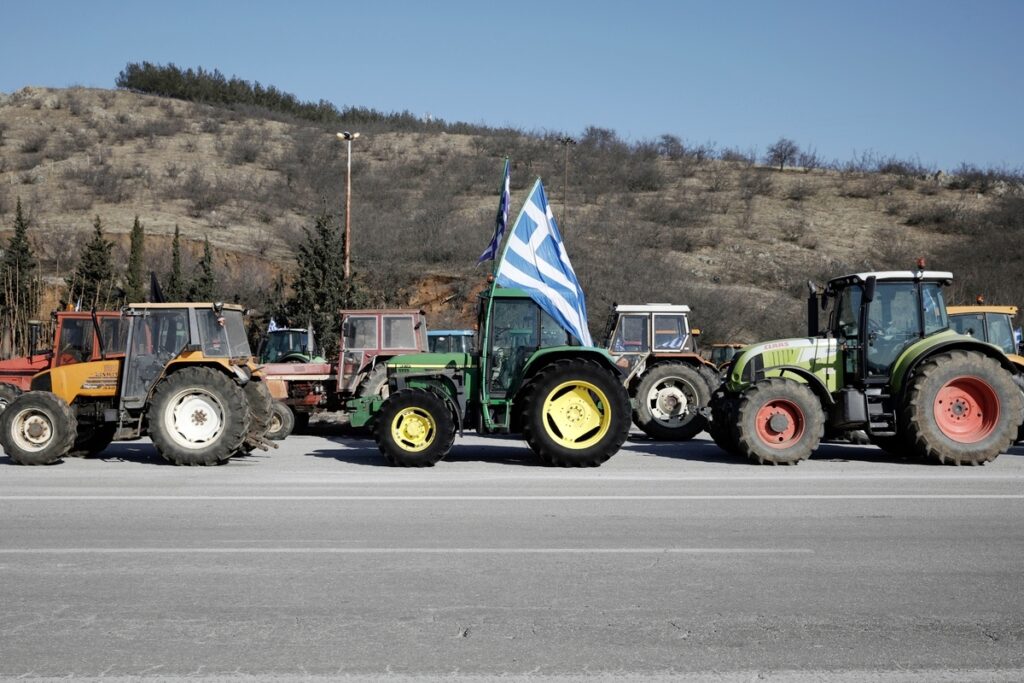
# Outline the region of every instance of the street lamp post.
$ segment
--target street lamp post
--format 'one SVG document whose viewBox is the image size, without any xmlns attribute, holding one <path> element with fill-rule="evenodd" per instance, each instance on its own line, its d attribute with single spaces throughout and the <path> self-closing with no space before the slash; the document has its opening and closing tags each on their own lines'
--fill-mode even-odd
<svg viewBox="0 0 1024 683">
<path fill-rule="evenodd" d="M 567 222 L 568 204 L 568 178 L 569 156 L 569 149 L 571 145 L 576 145 L 577 141 L 569 136 L 565 136 L 558 139 L 558 142 L 563 145 L 565 150 L 564 163 L 563 207 L 563 219 L 562 228 L 563 238 Z"/>
<path fill-rule="evenodd" d="M 345 196 L 345 207 L 346 213 L 345 218 L 344 241 L 344 278 L 348 281 L 350 274 L 350 225 L 351 203 L 351 151 L 352 141 L 360 136 L 358 132 L 353 133 L 347 131 L 337 133 L 337 137 L 346 142 L 347 152 L 346 189 Z"/>
</svg>

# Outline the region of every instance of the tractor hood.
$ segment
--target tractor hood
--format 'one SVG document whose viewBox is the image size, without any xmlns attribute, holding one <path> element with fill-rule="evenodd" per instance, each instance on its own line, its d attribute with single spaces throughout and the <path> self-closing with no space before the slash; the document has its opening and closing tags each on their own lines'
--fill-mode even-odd
<svg viewBox="0 0 1024 683">
<path fill-rule="evenodd" d="M 387 360 L 389 374 L 396 373 L 400 374 L 439 371 L 446 369 L 464 369 L 474 366 L 474 360 L 470 353 L 423 353 L 399 355 Z"/>
<path fill-rule="evenodd" d="M 728 369 L 727 382 L 729 389 L 738 391 L 761 379 L 781 375 L 780 369 L 785 367 L 803 370 L 817 376 L 827 387 L 835 387 L 838 380 L 837 355 L 838 341 L 834 338 L 804 337 L 769 341 L 747 346 L 735 356 Z"/>
</svg>

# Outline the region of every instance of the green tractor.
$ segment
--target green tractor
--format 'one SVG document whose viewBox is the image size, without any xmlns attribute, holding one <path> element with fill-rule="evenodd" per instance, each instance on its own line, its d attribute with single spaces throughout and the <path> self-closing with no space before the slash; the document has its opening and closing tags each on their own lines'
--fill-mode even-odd
<svg viewBox="0 0 1024 683">
<path fill-rule="evenodd" d="M 473 353 L 426 353 L 397 356 L 387 362 L 390 396 L 354 399 L 350 402 L 352 427 L 372 424 L 379 450 L 393 465 L 415 467 L 432 466 L 448 454 L 457 433 L 470 428 L 481 434 L 520 433 L 545 464 L 569 467 L 600 465 L 618 451 L 629 433 L 631 412 L 628 395 L 612 357 L 603 349 L 583 346 L 525 293 L 517 289 L 495 288 L 481 295 L 479 318 L 480 342 Z"/>
<path fill-rule="evenodd" d="M 1022 415 L 1022 398 L 1013 381 L 1014 367 L 999 348 L 950 330 L 942 289 L 953 281 L 950 272 L 925 271 L 921 260 L 916 271 L 861 273 L 832 279 L 820 295 L 811 283 L 808 304 L 808 338 L 788 339 L 753 344 L 740 351 L 727 368 L 726 381 L 712 398 L 710 434 L 722 449 L 763 464 L 795 464 L 811 455 L 826 430 L 836 433 L 863 429 L 871 442 L 896 455 L 913 454 L 937 463 L 978 465 L 990 461 L 1012 444 Z M 827 331 L 819 334 L 818 311 L 831 305 Z"/>
</svg>

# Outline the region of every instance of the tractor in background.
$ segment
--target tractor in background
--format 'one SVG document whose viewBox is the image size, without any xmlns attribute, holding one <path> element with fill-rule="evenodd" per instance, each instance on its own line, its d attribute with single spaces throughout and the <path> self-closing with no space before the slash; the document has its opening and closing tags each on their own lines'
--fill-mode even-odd
<svg viewBox="0 0 1024 683">
<path fill-rule="evenodd" d="M 280 363 L 320 363 L 327 362 L 325 358 L 317 354 L 313 333 L 310 328 L 277 328 L 268 332 L 259 347 L 258 354 L 259 364 Z"/>
<path fill-rule="evenodd" d="M 660 304 L 616 305 L 607 336 L 606 347 L 620 369 L 631 399 L 633 423 L 653 439 L 687 441 L 705 429 L 707 421 L 702 411 L 708 406 L 711 395 L 719 386 L 718 368 L 699 354 L 696 339 L 700 330 L 690 328 L 688 317 L 690 309 L 687 305 Z"/>
<path fill-rule="evenodd" d="M 726 367 L 739 350 L 743 349 L 747 345 L 739 342 L 725 342 L 721 343 L 714 343 L 704 349 L 703 356 L 707 358 L 717 369 L 722 370 Z"/>
<path fill-rule="evenodd" d="M 827 427 L 830 431 L 863 430 L 871 442 L 896 455 L 915 455 L 937 463 L 980 465 L 993 459 L 1012 444 L 1020 421 L 1023 400 L 1013 380 L 1016 367 L 999 348 L 951 330 L 942 290 L 952 282 L 952 273 L 926 270 L 921 260 L 917 270 L 850 274 L 830 280 L 821 294 L 809 283 L 808 337 L 761 342 L 744 348 L 729 365 L 725 382 L 712 398 L 710 434 L 722 449 L 762 464 L 795 464 L 812 455 Z M 818 308 L 830 308 L 827 329 L 819 333 Z"/>
<path fill-rule="evenodd" d="M 474 330 L 430 330 L 428 334 L 428 347 L 430 353 L 473 353 Z"/>
<path fill-rule="evenodd" d="M 307 427 L 311 415 L 322 412 L 347 412 L 347 401 L 352 398 L 379 396 L 386 397 L 388 389 L 385 361 L 398 355 L 425 351 L 427 347 L 427 327 L 424 312 L 413 309 L 361 309 L 341 311 L 340 350 L 333 362 L 314 358 L 302 363 L 294 354 L 264 365 L 262 369 L 274 400 L 272 422 L 267 438 L 277 439 L 284 438 L 293 431 Z"/>
<path fill-rule="evenodd" d="M 263 437 L 270 423 L 271 397 L 259 374 L 248 343 L 241 307 L 218 304 L 177 303 L 169 304 L 131 304 L 123 312 L 126 323 L 123 340 L 105 338 L 98 313 L 91 314 L 98 358 L 54 366 L 33 376 L 29 390 L 12 400 L 0 416 L 0 444 L 15 464 L 42 465 L 56 462 L 67 456 L 99 453 L 112 441 L 150 437 L 162 457 L 177 465 L 212 465 L 255 448 L 268 447 Z"/>
<path fill-rule="evenodd" d="M 43 321 L 31 321 L 29 329 L 29 344 L 30 352 L 28 356 L 0 361 L 0 412 L 23 392 L 29 389 L 32 377 L 42 371 L 63 365 L 100 359 L 99 337 L 103 337 L 109 349 L 119 349 L 123 352 L 127 323 L 118 311 L 99 311 L 95 313 L 99 331 L 94 326 L 94 313 L 79 311 L 55 311 L 51 315 L 52 340 L 44 332 Z M 50 348 L 40 348 L 39 343 L 50 341 Z"/>
<path fill-rule="evenodd" d="M 630 431 L 628 396 L 613 358 L 604 349 L 583 346 L 521 289 L 493 287 L 481 294 L 478 321 L 480 336 L 474 353 L 423 353 L 395 357 L 386 363 L 390 392 L 387 398 L 373 397 L 352 400 L 352 425 L 371 425 L 380 451 L 390 464 L 411 467 L 432 466 L 448 454 L 456 434 L 470 428 L 480 434 L 520 433 L 545 464 L 571 467 L 600 465 L 618 451 Z"/>
</svg>

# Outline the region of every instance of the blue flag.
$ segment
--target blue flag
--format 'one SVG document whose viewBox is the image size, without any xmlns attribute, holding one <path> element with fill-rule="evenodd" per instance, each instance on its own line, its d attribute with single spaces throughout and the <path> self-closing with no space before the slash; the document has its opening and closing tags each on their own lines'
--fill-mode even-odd
<svg viewBox="0 0 1024 683">
<path fill-rule="evenodd" d="M 478 264 L 488 260 L 495 260 L 497 252 L 507 226 L 510 201 L 510 170 L 509 161 L 506 157 L 504 167 L 504 171 L 502 188 L 496 220 L 495 232 L 489 245 L 481 255 L 478 260 Z"/>
<path fill-rule="evenodd" d="M 514 225 L 496 274 L 496 282 L 501 286 L 526 290 L 537 304 L 586 346 L 593 346 L 587 322 L 585 296 L 571 265 L 540 179 L 538 178 Z"/>
</svg>

